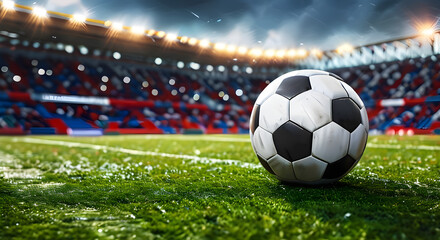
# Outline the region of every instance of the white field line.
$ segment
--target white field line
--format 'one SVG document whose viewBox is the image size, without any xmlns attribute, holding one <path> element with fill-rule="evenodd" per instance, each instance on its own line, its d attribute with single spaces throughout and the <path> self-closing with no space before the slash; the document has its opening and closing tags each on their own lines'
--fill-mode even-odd
<svg viewBox="0 0 440 240">
<path fill-rule="evenodd" d="M 237 138 L 225 137 L 205 136 L 194 136 L 187 137 L 189 136 L 171 135 L 151 135 L 149 136 L 145 136 L 144 139 L 162 139 L 181 140 L 186 141 L 191 140 L 195 140 L 199 141 L 200 140 L 212 141 L 223 142 L 251 142 L 249 138 Z"/>
<path fill-rule="evenodd" d="M 69 147 L 86 148 L 90 149 L 107 151 L 127 153 L 127 154 L 145 156 L 154 156 L 180 159 L 189 160 L 196 163 L 212 164 L 215 163 L 224 163 L 232 165 L 236 165 L 241 167 L 250 168 L 261 168 L 260 164 L 249 163 L 238 160 L 228 159 L 220 159 L 203 157 L 188 155 L 175 154 L 146 151 L 116 147 L 112 147 L 101 145 L 83 143 L 64 141 L 49 140 L 36 138 L 15 138 L 14 141 L 19 142 L 47 145 L 52 145 Z"/>
<path fill-rule="evenodd" d="M 389 149 L 399 149 L 406 150 L 404 149 L 419 150 L 425 150 L 429 151 L 440 150 L 440 146 L 429 146 L 425 145 L 409 146 L 411 145 L 404 146 L 400 145 L 382 144 L 378 144 L 368 143 L 367 146 L 367 148 Z"/>
<path fill-rule="evenodd" d="M 198 137 L 193 139 L 186 136 L 172 135 L 152 135 L 150 136 L 145 136 L 145 139 L 162 139 L 167 138 L 165 139 L 180 140 L 186 141 L 191 140 L 202 140 L 209 141 L 230 142 L 251 142 L 249 138 L 238 138 L 224 137 L 206 136 Z M 387 144 L 378 144 L 368 143 L 367 146 L 368 148 L 387 149 L 402 149 L 421 150 L 425 150 L 429 151 L 440 150 L 440 146 L 419 145 L 415 146 L 407 146 Z"/>
<path fill-rule="evenodd" d="M 183 141 L 194 140 L 216 141 L 223 142 L 251 142 L 249 138 L 238 138 L 224 137 L 206 136 L 198 137 L 193 139 L 186 137 L 188 136 L 170 135 L 152 135 L 150 136 L 145 136 L 145 139 L 161 139 L 168 138 L 166 139 L 172 138 L 172 140 L 185 140 Z M 430 146 L 426 145 L 408 146 L 397 145 L 385 144 L 378 144 L 368 143 L 367 146 L 368 148 L 387 149 L 400 149 L 423 150 L 427 150 L 429 151 L 440 150 L 440 146 Z"/>
</svg>

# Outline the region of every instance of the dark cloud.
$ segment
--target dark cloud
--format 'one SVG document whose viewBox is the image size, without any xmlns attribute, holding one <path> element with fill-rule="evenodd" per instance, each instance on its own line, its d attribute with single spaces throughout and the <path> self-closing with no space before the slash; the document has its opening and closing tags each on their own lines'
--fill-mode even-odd
<svg viewBox="0 0 440 240">
<path fill-rule="evenodd" d="M 333 1 L 313 0 L 281 0 L 277 1 L 257 0 L 225 0 L 221 1 L 209 0 L 123 0 L 45 0 L 35 3 L 51 9 L 70 13 L 87 10 L 93 18 L 123 21 L 127 25 L 143 25 L 147 28 L 151 28 L 174 32 L 179 34 L 229 43 L 272 48 L 282 48 L 297 47 L 301 45 L 308 47 L 318 47 L 324 49 L 331 49 L 344 42 L 358 45 L 411 35 L 416 32 L 414 25 L 422 22 L 433 21 L 440 16 L 440 0 L 415 1 L 411 0 L 337 0 Z M 35 0 L 18 0 L 18 4 L 32 5 Z"/>
</svg>

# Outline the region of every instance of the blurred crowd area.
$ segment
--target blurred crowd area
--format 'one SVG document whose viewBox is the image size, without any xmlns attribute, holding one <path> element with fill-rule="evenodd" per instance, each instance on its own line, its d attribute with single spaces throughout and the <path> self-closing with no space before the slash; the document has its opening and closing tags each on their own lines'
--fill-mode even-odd
<svg viewBox="0 0 440 240">
<path fill-rule="evenodd" d="M 180 68 L 170 65 L 145 64 L 83 56 L 77 57 L 68 54 L 32 51 L 14 48 L 3 48 L 0 53 L 0 128 L 7 134 L 11 128 L 21 133 L 67 133 L 65 129 L 100 129 L 105 132 L 135 133 L 180 133 L 192 130 L 208 133 L 248 133 L 249 117 L 253 104 L 261 91 L 275 78 L 277 74 L 260 75 L 247 69 L 243 71 L 221 66 L 200 66 L 197 70 L 190 68 Z M 339 75 L 355 89 L 367 106 L 370 122 L 370 129 L 383 132 L 394 126 L 423 129 L 432 129 L 438 127 L 440 102 L 421 102 L 424 98 L 440 96 L 440 63 L 435 55 L 430 57 L 342 69 L 327 70 Z M 105 106 L 88 104 L 71 104 L 39 101 L 34 98 L 47 93 L 54 94 L 110 98 L 118 103 Z M 412 104 L 396 107 L 381 107 L 377 105 L 381 99 L 417 99 Z M 148 102 L 148 106 L 132 104 L 133 101 Z M 124 100 L 131 100 L 130 104 L 124 105 Z M 120 129 L 134 129 L 125 132 Z"/>
</svg>

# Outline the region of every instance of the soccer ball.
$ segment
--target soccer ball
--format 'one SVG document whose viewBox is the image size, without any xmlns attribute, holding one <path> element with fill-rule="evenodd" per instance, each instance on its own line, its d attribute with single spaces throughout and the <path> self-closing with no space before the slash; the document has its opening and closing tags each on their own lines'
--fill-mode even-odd
<svg viewBox="0 0 440 240">
<path fill-rule="evenodd" d="M 318 184 L 329 183 L 339 180 L 349 172 L 359 161 L 364 151 L 367 142 L 369 126 L 367 114 L 364 104 L 355 91 L 338 76 L 329 72 L 314 70 L 299 70 L 282 75 L 269 84 L 258 97 L 252 111 L 250 122 L 250 135 L 253 149 L 264 168 L 282 181 L 307 184 Z"/>
</svg>

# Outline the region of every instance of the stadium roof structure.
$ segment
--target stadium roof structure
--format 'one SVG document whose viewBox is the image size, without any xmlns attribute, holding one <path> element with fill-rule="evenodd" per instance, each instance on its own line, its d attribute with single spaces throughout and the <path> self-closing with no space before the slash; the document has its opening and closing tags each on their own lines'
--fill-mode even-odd
<svg viewBox="0 0 440 240">
<path fill-rule="evenodd" d="M 342 48 L 330 51 L 326 51 L 319 57 L 310 56 L 304 59 L 298 60 L 297 64 L 304 67 L 311 67 L 319 69 L 331 69 L 356 66 L 382 63 L 420 57 L 425 57 L 433 55 L 440 54 L 440 31 L 433 31 L 428 34 L 424 34 L 398 39 L 370 44 L 364 46 L 360 46 L 355 48 L 350 46 L 342 46 Z"/>
<path fill-rule="evenodd" d="M 115 22 L 92 19 L 81 16 L 50 11 L 37 7 L 30 7 L 17 4 L 7 7 L 3 0 L 0 10 L 0 18 L 1 24 L 0 33 L 3 37 L 16 39 L 23 41 L 72 45 L 77 47 L 84 46 L 91 50 L 98 49 L 102 51 L 117 51 L 125 58 L 138 60 L 153 59 L 157 57 L 179 61 L 194 62 L 225 65 L 232 64 L 243 64 L 247 63 L 255 65 L 273 63 L 280 65 L 286 65 L 294 59 L 306 57 L 307 53 L 304 49 L 294 50 L 271 50 L 253 49 L 242 46 L 229 45 L 220 43 L 213 43 L 207 39 L 201 40 L 184 36 L 178 36 L 160 31 L 138 27 L 129 27 Z"/>
<path fill-rule="evenodd" d="M 325 51 L 314 49 L 309 50 L 303 49 L 270 49 L 266 50 L 229 45 L 191 38 L 140 27 L 128 27 L 115 22 L 91 19 L 84 16 L 61 13 L 47 10 L 37 7 L 30 7 L 16 4 L 11 1 L 3 1 L 0 10 L 0 42 L 7 40 L 14 44 L 23 43 L 32 44 L 36 49 L 42 43 L 50 43 L 58 49 L 73 53 L 75 48 L 80 53 L 84 55 L 94 52 L 118 59 L 122 57 L 129 60 L 153 62 L 158 56 L 175 64 L 178 61 L 193 62 L 216 65 L 243 65 L 296 68 L 330 69 L 372 64 L 418 57 L 424 57 L 440 53 L 440 32 L 433 29 L 423 32 L 419 35 L 355 47 L 345 44 L 337 49 Z"/>
</svg>

